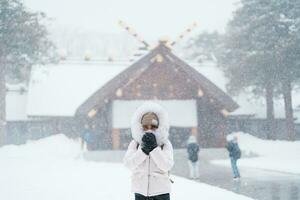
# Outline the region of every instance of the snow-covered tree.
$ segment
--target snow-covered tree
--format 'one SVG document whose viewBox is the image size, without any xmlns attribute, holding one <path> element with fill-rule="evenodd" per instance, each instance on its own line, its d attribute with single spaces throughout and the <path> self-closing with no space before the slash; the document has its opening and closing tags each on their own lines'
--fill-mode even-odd
<svg viewBox="0 0 300 200">
<path fill-rule="evenodd" d="M 291 94 L 292 88 L 291 84 L 299 78 L 299 62 L 300 54 L 298 46 L 299 42 L 299 6 L 300 2 L 295 0 L 242 0 L 240 6 L 236 11 L 232 20 L 229 24 L 224 41 L 224 50 L 222 55 L 219 60 L 222 66 L 224 66 L 226 73 L 230 79 L 230 85 L 231 90 L 239 91 L 246 88 L 252 88 L 256 94 L 266 94 L 267 116 L 269 128 L 269 137 L 273 136 L 275 127 L 273 101 L 274 91 L 282 91 L 285 98 L 287 125 L 290 140 L 294 138 L 294 133 L 293 114 L 291 104 Z"/>
<path fill-rule="evenodd" d="M 280 21 L 282 25 L 287 31 L 283 40 L 278 41 L 278 47 L 276 59 L 280 66 L 278 67 L 279 79 L 282 88 L 281 88 L 284 98 L 286 119 L 287 125 L 288 136 L 291 140 L 295 139 L 295 132 L 293 115 L 292 100 L 292 92 L 294 85 L 300 81 L 300 30 L 300 1 L 291 0 L 289 1 L 282 1 L 280 13 Z"/>
<path fill-rule="evenodd" d="M 46 19 L 44 13 L 36 13 L 28 11 L 20 0 L 0 0 L 0 75 L 0 144 L 4 144 L 5 134 L 5 126 L 6 122 L 5 111 L 6 105 L 5 101 L 6 93 L 6 81 L 20 81 L 28 79 L 28 73 L 32 65 L 38 63 L 43 63 L 51 61 L 54 46 L 52 44 L 48 39 L 47 29 L 44 23 Z"/>
<path fill-rule="evenodd" d="M 198 35 L 195 37 L 191 38 L 188 42 L 186 46 L 186 48 L 188 51 L 189 57 L 198 62 L 201 62 L 205 60 L 214 60 L 216 59 L 216 55 L 221 41 L 221 36 L 218 32 L 214 31 L 216 32 L 203 32 Z"/>
</svg>

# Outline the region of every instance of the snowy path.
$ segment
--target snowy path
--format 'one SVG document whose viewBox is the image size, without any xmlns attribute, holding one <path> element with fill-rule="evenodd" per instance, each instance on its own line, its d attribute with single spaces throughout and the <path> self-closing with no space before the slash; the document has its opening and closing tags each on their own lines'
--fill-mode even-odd
<svg viewBox="0 0 300 200">
<path fill-rule="evenodd" d="M 232 180 L 232 174 L 230 166 L 226 167 L 218 165 L 211 164 L 211 161 L 215 159 L 223 159 L 227 158 L 228 163 L 227 153 L 225 149 L 202 149 L 200 156 L 201 163 L 200 164 L 200 180 L 201 182 L 216 186 L 260 200 L 300 200 L 300 177 L 299 175 L 283 173 L 252 168 L 244 167 L 240 168 L 242 178 L 240 182 L 236 182 Z M 176 151 L 176 162 L 177 164 L 174 169 L 174 173 L 181 176 L 187 177 L 188 175 L 186 159 L 186 154 L 184 150 L 180 151 Z"/>
<path fill-rule="evenodd" d="M 228 155 L 225 149 L 202 149 L 200 153 L 200 158 L 201 162 L 200 167 L 200 182 L 205 183 L 222 188 L 260 200 L 300 200 L 300 177 L 296 175 L 281 173 L 246 167 L 241 169 L 242 178 L 240 182 L 236 182 L 232 180 L 231 168 L 218 165 L 211 164 L 211 161 L 217 159 L 228 159 Z M 180 150 L 175 150 L 175 165 L 171 173 L 184 177 L 188 177 L 188 167 L 186 159 L 186 153 L 184 149 Z M 98 161 L 106 160 L 110 162 L 120 162 L 124 154 L 124 151 L 113 151 L 114 156 L 107 157 L 107 154 L 111 154 L 110 150 L 108 152 L 89 152 L 84 156 L 88 159 Z"/>
<path fill-rule="evenodd" d="M 129 200 L 134 198 L 130 191 L 130 173 L 121 163 L 110 163 L 87 161 L 82 158 L 79 148 L 80 144 L 70 140 L 62 135 L 58 135 L 25 145 L 17 146 L 7 146 L 0 149 L 0 198 L 7 200 L 99 200 Z M 251 200 L 250 198 L 222 189 L 205 184 L 192 181 L 178 177 L 174 177 L 176 182 L 173 186 L 173 191 L 171 195 L 172 200 L 196 199 L 223 200 Z M 110 151 L 106 158 L 111 158 L 116 156 Z"/>
</svg>

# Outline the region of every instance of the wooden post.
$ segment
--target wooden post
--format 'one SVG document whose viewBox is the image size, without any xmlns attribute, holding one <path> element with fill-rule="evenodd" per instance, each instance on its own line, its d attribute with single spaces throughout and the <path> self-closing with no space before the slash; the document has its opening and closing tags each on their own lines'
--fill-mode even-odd
<svg viewBox="0 0 300 200">
<path fill-rule="evenodd" d="M 120 129 L 113 129 L 112 132 L 112 146 L 113 150 L 116 150 L 120 148 Z"/>
<path fill-rule="evenodd" d="M 225 123 L 221 123 L 220 126 L 220 140 L 218 148 L 219 147 L 225 147 L 226 143 L 226 141 L 225 130 L 227 125 Z"/>
</svg>

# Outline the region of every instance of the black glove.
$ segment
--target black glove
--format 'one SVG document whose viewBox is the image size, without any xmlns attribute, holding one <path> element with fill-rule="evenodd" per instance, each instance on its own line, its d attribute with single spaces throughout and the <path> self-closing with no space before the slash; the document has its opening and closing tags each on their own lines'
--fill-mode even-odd
<svg viewBox="0 0 300 200">
<path fill-rule="evenodd" d="M 153 149 L 157 147 L 157 143 L 155 135 L 151 132 L 147 132 L 143 135 L 142 140 L 142 148 L 141 148 L 143 152 L 147 155 L 149 155 L 149 154 Z"/>
</svg>

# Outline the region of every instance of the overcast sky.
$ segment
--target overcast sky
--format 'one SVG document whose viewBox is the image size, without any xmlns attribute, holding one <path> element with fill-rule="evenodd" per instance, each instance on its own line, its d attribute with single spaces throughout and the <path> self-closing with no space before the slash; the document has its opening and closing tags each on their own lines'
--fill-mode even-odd
<svg viewBox="0 0 300 200">
<path fill-rule="evenodd" d="M 194 22 L 198 22 L 198 27 L 195 31 L 196 33 L 205 30 L 212 31 L 217 30 L 222 32 L 231 16 L 232 12 L 236 7 L 235 3 L 239 0 L 105 0 L 24 0 L 28 8 L 35 11 L 44 11 L 49 17 L 54 18 L 54 24 L 66 25 L 78 28 L 96 30 L 105 33 L 121 33 L 123 30 L 119 27 L 117 22 L 120 19 L 131 25 L 139 33 L 147 40 L 156 40 L 163 36 L 167 36 L 171 39 L 175 38 L 188 26 Z"/>
</svg>

